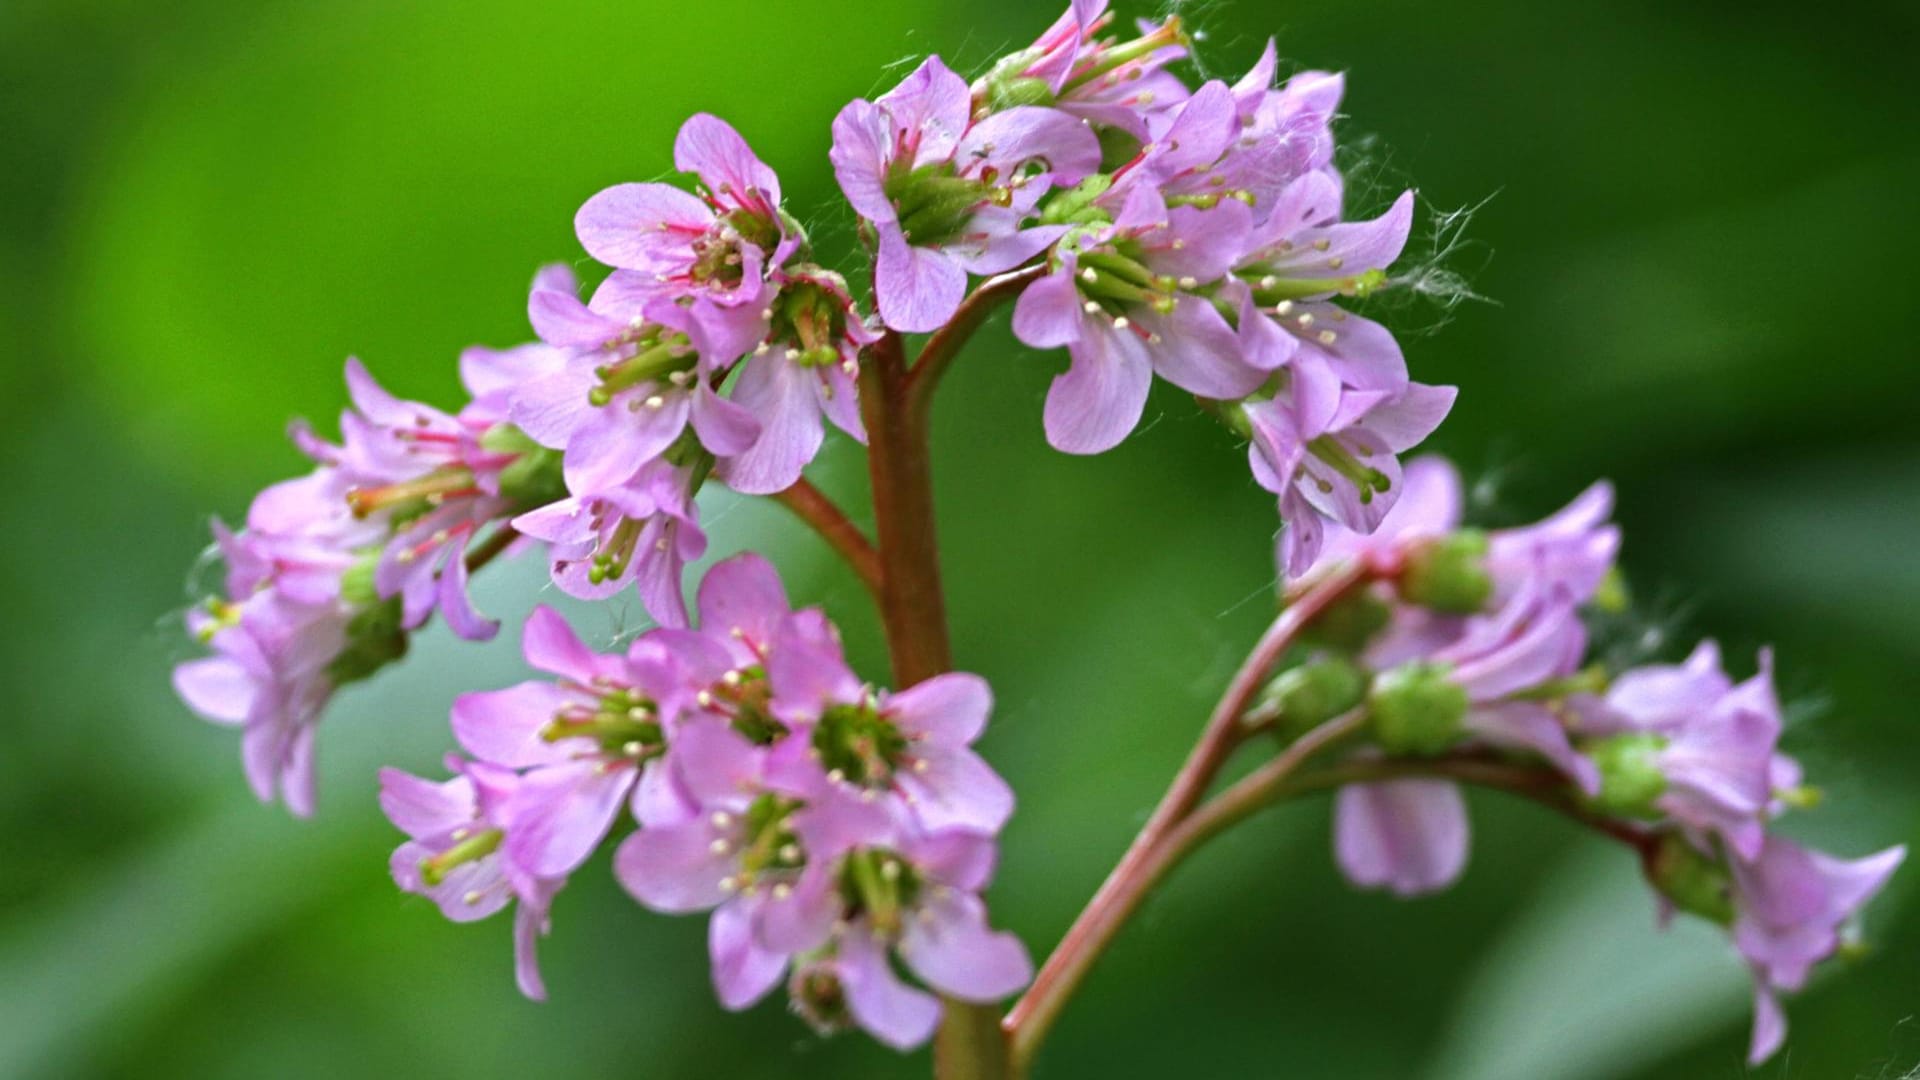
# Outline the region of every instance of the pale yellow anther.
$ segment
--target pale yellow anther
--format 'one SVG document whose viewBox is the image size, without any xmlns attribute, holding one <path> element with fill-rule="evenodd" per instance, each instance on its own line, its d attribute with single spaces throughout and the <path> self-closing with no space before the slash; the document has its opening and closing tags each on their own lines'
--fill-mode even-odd
<svg viewBox="0 0 1920 1080">
<path fill-rule="evenodd" d="M 664 407 L 665 403 L 665 398 L 660 395 L 650 395 L 644 402 L 645 406 L 650 409 L 658 410 Z"/>
<path fill-rule="evenodd" d="M 1336 333 L 1331 330 L 1323 330 L 1316 337 L 1321 344 L 1330 345 L 1334 344 L 1337 339 Z"/>
</svg>

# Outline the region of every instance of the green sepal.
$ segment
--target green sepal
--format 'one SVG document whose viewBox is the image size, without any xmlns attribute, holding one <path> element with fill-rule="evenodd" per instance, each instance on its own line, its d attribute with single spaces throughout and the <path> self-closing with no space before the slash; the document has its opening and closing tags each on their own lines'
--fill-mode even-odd
<svg viewBox="0 0 1920 1080">
<path fill-rule="evenodd" d="M 1652 818 L 1659 815 L 1653 804 L 1667 789 L 1667 780 L 1658 762 L 1658 755 L 1667 745 L 1666 739 L 1653 733 L 1628 733 L 1596 740 L 1585 745 L 1583 751 L 1597 767 L 1601 780 L 1600 790 L 1591 800 L 1592 807 L 1609 814 L 1626 817 Z"/>
<path fill-rule="evenodd" d="M 1409 602 L 1448 614 L 1473 614 L 1483 610 L 1493 594 L 1494 585 L 1486 564 L 1488 541 L 1484 532 L 1469 529 L 1455 532 L 1424 543 L 1411 553 L 1399 582 L 1400 595 Z"/>
<path fill-rule="evenodd" d="M 1277 713 L 1276 730 L 1284 737 L 1290 739 L 1339 716 L 1359 705 L 1365 698 L 1369 680 L 1367 672 L 1346 659 L 1329 656 L 1284 671 L 1269 684 L 1263 695 L 1263 703 Z"/>
<path fill-rule="evenodd" d="M 524 507 L 542 506 L 567 497 L 568 493 L 564 479 L 561 452 L 539 445 L 513 425 L 501 424 L 490 429 L 481 439 L 483 448 L 503 453 L 517 453 L 518 457 L 501 471 L 499 482 L 501 495 Z M 490 438 L 499 446 L 489 445 Z"/>
<path fill-rule="evenodd" d="M 1023 106 L 1052 106 L 1056 100 L 1051 88 L 1045 80 L 1029 77 L 1016 76 L 990 79 L 987 86 L 987 100 L 990 110 L 996 112 Z"/>
<path fill-rule="evenodd" d="M 1098 173 L 1086 178 L 1074 187 L 1054 192 L 1041 209 L 1041 223 L 1049 225 L 1077 225 L 1104 224 L 1110 221 L 1106 214 L 1092 203 L 1110 188 L 1114 180 L 1110 174 Z"/>
<path fill-rule="evenodd" d="M 352 617 L 347 626 L 346 643 L 327 668 L 329 679 L 337 686 L 365 679 L 387 665 L 404 657 L 409 645 L 409 635 L 404 628 L 401 601 L 398 596 L 364 607 Z"/>
<path fill-rule="evenodd" d="M 1732 895 L 1731 876 L 1723 861 L 1702 853 L 1677 834 L 1665 835 L 1645 866 L 1649 879 L 1656 889 L 1678 909 L 1724 926 L 1731 925 L 1736 916 Z"/>
<path fill-rule="evenodd" d="M 1452 680 L 1452 667 L 1447 664 L 1420 661 L 1406 664 L 1378 675 L 1367 698 L 1375 740 L 1390 753 L 1429 756 L 1445 751 L 1460 738 L 1469 700 L 1466 691 Z"/>
</svg>

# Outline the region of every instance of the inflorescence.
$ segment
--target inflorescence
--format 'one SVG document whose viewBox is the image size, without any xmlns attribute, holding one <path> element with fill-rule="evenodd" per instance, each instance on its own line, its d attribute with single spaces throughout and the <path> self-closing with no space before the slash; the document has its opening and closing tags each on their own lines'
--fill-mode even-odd
<svg viewBox="0 0 1920 1080">
<path fill-rule="evenodd" d="M 832 426 L 864 443 L 863 372 L 878 344 L 955 323 L 979 278 L 1019 289 L 1011 328 L 1025 344 L 1068 355 L 1043 407 L 1047 441 L 1068 454 L 1107 451 L 1138 426 L 1154 375 L 1191 394 L 1247 445 L 1252 477 L 1279 500 L 1278 567 L 1297 595 L 1342 566 L 1359 582 L 1319 616 L 1244 722 L 1288 744 L 1333 722 L 1353 729 L 1303 782 L 1336 787 L 1335 856 L 1353 882 L 1410 896 L 1449 885 L 1466 864 L 1469 830 L 1457 782 L 1490 782 L 1526 793 L 1633 845 L 1664 906 L 1725 925 L 1756 981 L 1755 1061 L 1774 1053 L 1785 1033 L 1776 993 L 1800 988 L 1904 856 L 1899 847 L 1851 862 L 1804 849 L 1774 830 L 1779 816 L 1812 800 L 1795 761 L 1781 753 L 1770 657 L 1737 682 L 1708 642 L 1680 665 L 1614 670 L 1588 651 L 1588 618 L 1625 602 L 1604 484 L 1536 526 L 1488 532 L 1462 528 L 1459 478 L 1439 459 L 1399 460 L 1443 422 L 1455 390 L 1412 382 L 1395 336 L 1352 302 L 1406 284 L 1394 272 L 1415 216 L 1411 191 L 1377 217 L 1349 219 L 1332 133 L 1343 77 L 1306 70 L 1277 85 L 1273 44 L 1242 79 L 1190 85 L 1175 72 L 1191 44 L 1176 17 L 1120 31 L 1102 0 L 1078 0 L 1050 29 L 970 83 L 932 56 L 886 94 L 848 104 L 832 122 L 831 163 L 872 260 L 871 302 L 816 258 L 773 173 L 725 121 L 696 114 L 679 131 L 673 159 L 695 184 L 623 183 L 587 199 L 574 220 L 581 245 L 611 270 L 586 299 L 566 266 L 540 270 L 527 304 L 535 342 L 460 357 L 469 400 L 456 414 L 391 397 L 353 360 L 338 444 L 294 428 L 314 471 L 259 493 L 238 532 L 215 522 L 225 589 L 188 614 L 189 628 L 212 652 L 175 670 L 175 689 L 203 717 L 240 728 L 246 777 L 259 797 L 312 813 L 314 733 L 333 691 L 393 663 L 435 610 L 459 637 L 483 641 L 498 629 L 467 600 L 468 574 L 499 555 L 538 550 L 565 594 L 600 600 L 634 588 L 657 625 L 617 655 L 592 652 L 546 607 L 524 623 L 525 659 L 548 678 L 458 699 L 445 781 L 384 771 L 381 806 L 408 838 L 392 855 L 394 880 L 464 922 L 514 906 L 518 981 L 529 997 L 545 996 L 533 953 L 556 892 L 617 831 L 614 873 L 638 902 L 659 912 L 708 912 L 714 987 L 727 1008 L 745 1008 L 785 981 L 794 1010 L 821 1032 L 857 1025 L 900 1049 L 926 1042 L 948 1000 L 995 1004 L 1033 979 L 1026 947 L 988 924 L 983 899 L 1014 793 L 972 749 L 992 707 L 986 680 L 952 672 L 888 693 L 853 674 L 822 611 L 792 608 L 772 566 L 749 554 L 713 566 L 689 611 L 682 578 L 706 548 L 696 496 L 709 481 L 754 496 L 792 490 Z"/>
</svg>

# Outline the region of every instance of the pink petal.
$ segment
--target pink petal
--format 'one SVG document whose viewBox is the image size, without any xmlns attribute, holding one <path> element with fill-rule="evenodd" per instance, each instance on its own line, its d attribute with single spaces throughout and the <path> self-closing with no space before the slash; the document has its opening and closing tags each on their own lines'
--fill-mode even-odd
<svg viewBox="0 0 1920 1080">
<path fill-rule="evenodd" d="M 1049 443 L 1060 451 L 1078 454 L 1097 454 L 1118 445 L 1137 425 L 1144 410 L 1153 372 L 1143 343 L 1129 331 L 1099 326 L 1069 347 L 1071 363 L 1068 371 L 1052 381 L 1044 408 L 1044 422 Z"/>
<path fill-rule="evenodd" d="M 944 325 L 957 309 L 965 296 L 967 274 L 954 259 L 938 249 L 914 246 L 896 227 L 885 227 L 882 232 L 875 270 L 875 285 L 879 311 L 887 326 L 902 332 L 930 332 Z"/>
<path fill-rule="evenodd" d="M 908 920 L 899 945 L 899 953 L 918 976 L 948 996 L 974 1003 L 993 1003 L 1018 991 L 1030 981 L 1034 971 L 1027 951 L 1015 934 L 991 931 L 986 924 L 984 909 L 977 898 L 960 893 L 927 902 L 919 916 Z"/>
<path fill-rule="evenodd" d="M 848 928 L 840 938 L 838 971 L 849 1009 L 858 1024 L 882 1042 L 904 1052 L 927 1042 L 939 1022 L 942 1007 L 934 996 L 912 988 L 900 980 L 888 963 L 884 947 L 875 941 L 864 921 Z"/>
<path fill-rule="evenodd" d="M 1456 880 L 1467 862 L 1469 829 L 1465 805 L 1455 784 L 1433 780 L 1402 780 L 1384 783 L 1348 785 L 1340 790 L 1335 809 L 1335 851 L 1340 867 L 1350 880 L 1363 887 L 1384 887 L 1403 897 L 1444 889 Z"/>
<path fill-rule="evenodd" d="M 607 188 L 588 199 L 575 216 L 575 227 L 581 244 L 595 259 L 612 266 L 631 269 L 647 269 L 657 260 L 664 244 L 684 245 L 685 240 L 660 227 L 701 233 L 712 225 L 713 213 L 698 197 L 669 185 L 656 183 L 626 183 Z"/>
<path fill-rule="evenodd" d="M 992 692 L 985 679 L 970 673 L 953 672 L 936 676 L 890 696 L 884 709 L 909 737 L 923 739 L 937 745 L 964 746 L 972 743 L 985 727 L 993 704 Z"/>
</svg>

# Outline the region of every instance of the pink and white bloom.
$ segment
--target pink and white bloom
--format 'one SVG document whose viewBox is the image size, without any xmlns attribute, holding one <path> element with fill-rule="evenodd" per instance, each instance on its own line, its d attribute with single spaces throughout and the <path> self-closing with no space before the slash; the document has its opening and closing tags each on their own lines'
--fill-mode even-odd
<svg viewBox="0 0 1920 1080">
<path fill-rule="evenodd" d="M 380 804 L 388 819 L 410 837 L 395 850 L 390 860 L 391 875 L 402 890 L 428 897 L 453 922 L 466 922 L 486 918 L 517 900 L 514 928 L 516 982 L 523 994 L 534 1001 L 545 1000 L 546 990 L 537 965 L 536 940 L 548 932 L 551 903 L 565 879 L 536 877 L 517 866 L 502 852 L 503 808 L 511 799 L 519 778 L 510 772 L 450 756 L 448 766 L 455 776 L 437 784 L 392 768 L 380 771 Z"/>
<path fill-rule="evenodd" d="M 834 120 L 831 157 L 842 192 L 876 233 L 875 292 L 880 315 L 888 327 L 905 332 L 928 332 L 945 324 L 963 300 L 968 274 L 989 275 L 1012 269 L 1035 257 L 1066 231 L 1064 226 L 1028 224 L 1039 199 L 1056 186 L 1072 186 L 1100 167 L 1098 139 L 1081 119 L 1041 106 L 1016 106 L 974 122 L 968 85 L 937 57 L 930 57 L 895 88 L 872 102 L 860 99 L 848 104 Z"/>
</svg>

